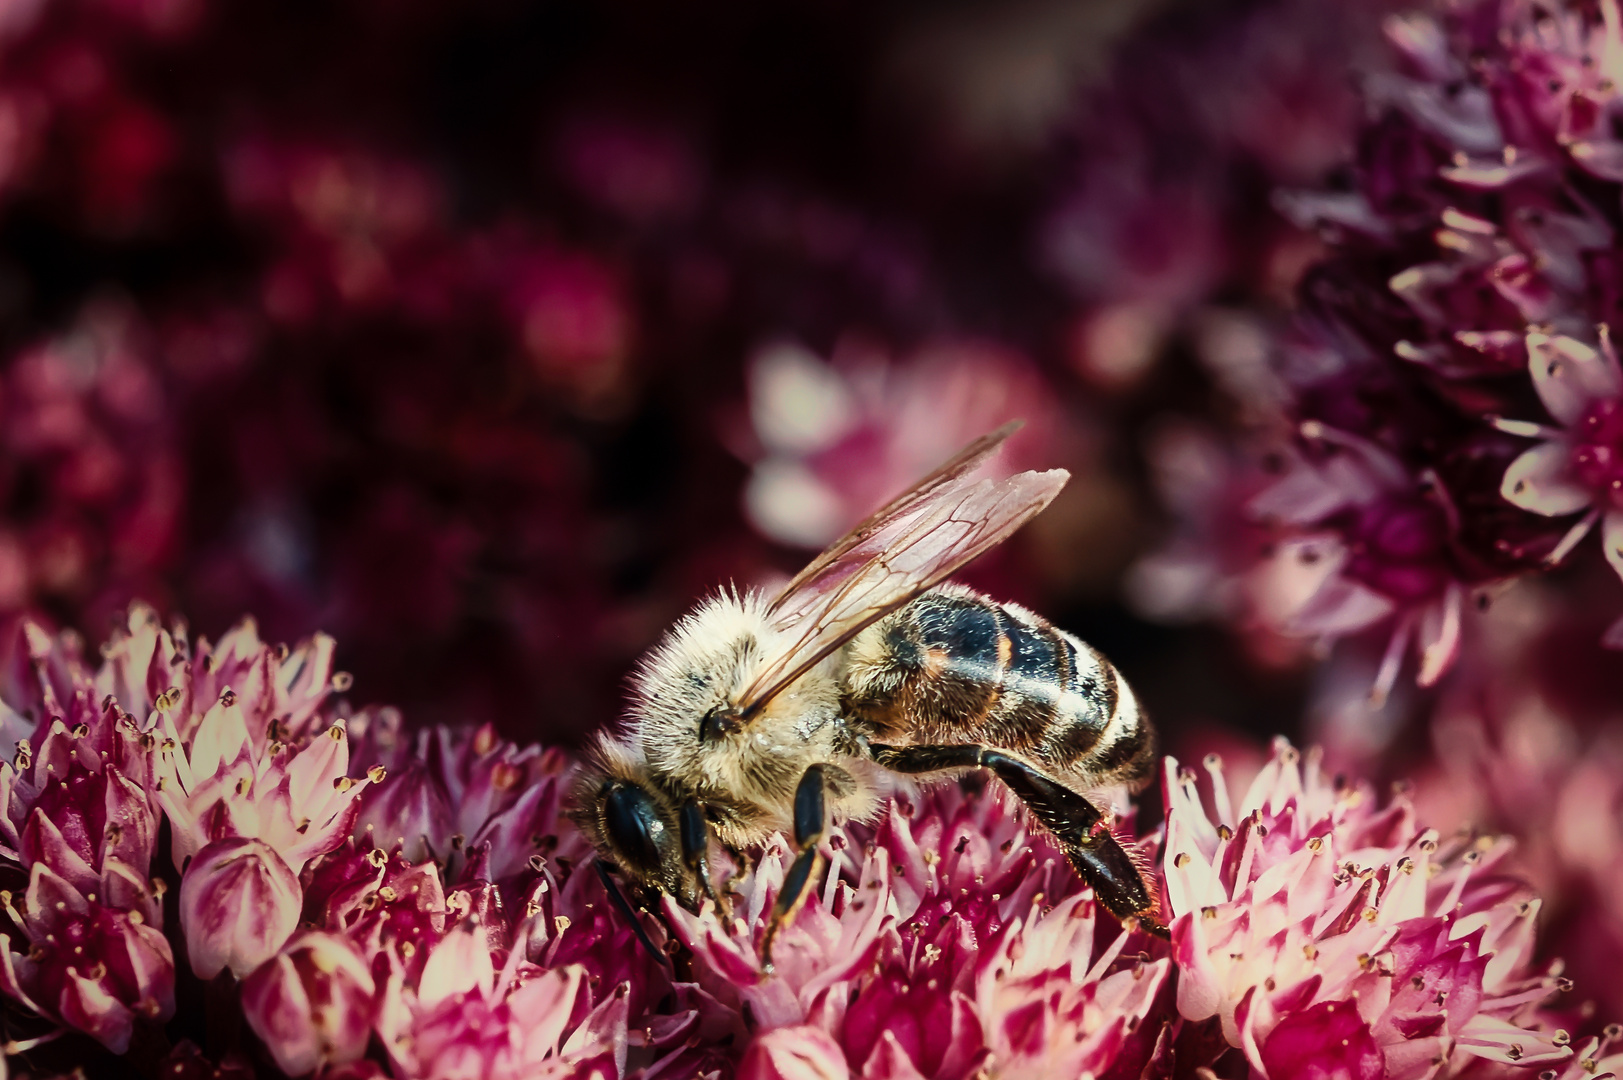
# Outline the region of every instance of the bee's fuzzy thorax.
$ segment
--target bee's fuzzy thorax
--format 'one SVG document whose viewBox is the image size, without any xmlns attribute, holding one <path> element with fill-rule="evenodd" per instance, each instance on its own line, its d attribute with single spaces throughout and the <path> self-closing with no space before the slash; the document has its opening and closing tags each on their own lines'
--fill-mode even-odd
<svg viewBox="0 0 1623 1080">
<path fill-rule="evenodd" d="M 656 708 L 674 678 L 686 677 L 701 658 L 721 668 L 729 657 L 740 679 L 751 660 L 761 655 L 762 647 L 774 634 L 767 617 L 765 599 L 755 592 L 726 589 L 703 602 L 673 626 L 658 645 L 645 656 L 633 677 L 633 717 Z"/>
</svg>

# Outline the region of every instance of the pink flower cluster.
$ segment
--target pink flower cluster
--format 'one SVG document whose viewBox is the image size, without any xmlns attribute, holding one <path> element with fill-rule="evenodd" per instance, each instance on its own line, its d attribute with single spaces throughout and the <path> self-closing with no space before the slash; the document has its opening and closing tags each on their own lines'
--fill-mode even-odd
<svg viewBox="0 0 1623 1080">
<path fill-rule="evenodd" d="M 1188 1021 L 1214 1020 L 1258 1074 L 1426 1077 L 1488 1071 L 1491 1064 L 1528 1068 L 1566 1061 L 1573 1037 L 1540 1016 L 1538 1006 L 1567 983 L 1534 956 L 1539 901 L 1527 886 L 1495 870 L 1509 845 L 1494 837 L 1440 836 L 1416 823 L 1413 807 L 1402 796 L 1381 808 L 1368 786 L 1325 778 L 1313 753 L 1306 759 L 1282 740 L 1237 805 L 1232 804 L 1220 760 L 1207 758 L 1216 821 L 1204 810 L 1194 777 L 1168 758 L 1165 781 L 1169 799 L 1165 867 L 1175 958 L 1179 966 L 1178 1011 Z"/>
<path fill-rule="evenodd" d="M 586 854 L 558 814 L 568 764 L 559 754 L 519 750 L 485 729 L 454 736 L 441 729 L 405 737 L 392 710 L 349 711 L 341 696 L 351 680 L 333 669 L 333 640 L 319 636 L 291 649 L 264 644 L 247 621 L 216 642 L 189 642 L 183 627 L 163 628 L 150 610 L 137 605 L 90 669 L 73 635 L 51 636 L 32 621 L 18 624 L 10 653 L 3 720 L 15 761 L 0 765 L 5 860 L 27 884 L 3 895 L 12 923 L 0 987 L 14 1002 L 58 1029 L 87 1034 L 118 1055 L 177 1019 L 177 985 L 190 981 L 230 995 L 276 1065 L 290 1077 L 343 1064 L 356 1076 L 378 1074 L 362 1057 L 375 1038 L 395 1076 L 622 1074 L 628 1045 L 653 1048 L 682 1038 L 678 1019 L 654 1020 L 628 1031 L 670 987 L 663 969 L 637 952 L 636 931 L 615 919 L 596 876 L 572 869 Z M 178 1063 L 195 1049 L 182 1044 L 169 1056 Z M 389 785 L 384 760 L 400 774 Z"/>
<path fill-rule="evenodd" d="M 1236 805 L 1214 760 L 1211 815 L 1190 776 L 1168 761 L 1165 835 L 1139 845 L 1145 867 L 1163 850 L 1170 947 L 1105 917 L 1055 845 L 993 781 L 898 790 L 874 823 L 846 822 L 826 839 L 827 874 L 774 946 L 775 971 L 764 973 L 759 951 L 788 860 L 781 837 L 737 868 L 719 907 L 634 909 L 562 812 L 572 766 L 565 754 L 505 742 L 489 728 L 408 730 L 392 708 L 350 709 L 325 636 L 288 648 L 265 645 L 248 622 L 210 644 L 136 606 L 91 669 L 75 639 L 20 622 L 8 655 L 0 721 L 15 761 L 0 766 L 5 808 L 0 868 L 27 886 L 2 895 L 10 920 L 0 986 L 27 1037 L 6 1045 L 17 1070 L 72 1062 L 85 1040 L 180 1071 L 207 1059 L 190 1039 L 200 1035 L 216 1066 L 298 1077 L 743 1077 L 1127 1077 L 1236 1062 L 1271 1080 L 1334 1076 L 1403 1080 L 1568 1066 L 1574 1040 L 1547 1006 L 1570 984 L 1534 954 L 1538 899 L 1498 867 L 1504 842 L 1425 831 L 1404 798 L 1380 807 L 1367 786 L 1330 781 L 1284 742 Z"/>
<path fill-rule="evenodd" d="M 1010 799 L 992 790 L 970 795 L 951 788 L 892 802 L 874 829 L 852 827 L 832 840 L 833 862 L 824 886 L 774 945 L 774 975 L 762 975 L 759 956 L 765 913 L 777 893 L 787 863 L 782 846 L 769 848 L 724 913 L 708 907 L 695 916 L 666 901 L 665 912 L 678 939 L 692 951 L 694 980 L 747 1047 L 738 1076 L 764 1079 L 802 1075 L 902 1078 L 975 1076 L 1138 1075 L 1161 1039 L 1172 964 L 1143 954 L 1151 939 L 1121 930 L 1100 911 L 1052 843 L 1032 830 Z"/>
</svg>

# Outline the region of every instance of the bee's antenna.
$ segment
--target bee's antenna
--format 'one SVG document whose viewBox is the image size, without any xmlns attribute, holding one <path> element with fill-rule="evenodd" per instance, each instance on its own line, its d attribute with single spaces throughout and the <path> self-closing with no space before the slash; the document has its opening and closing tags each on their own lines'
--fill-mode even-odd
<svg viewBox="0 0 1623 1080">
<path fill-rule="evenodd" d="M 660 950 L 656 948 L 648 936 L 630 903 L 609 872 L 609 864 L 602 859 L 597 859 L 594 864 L 598 875 L 607 893 L 614 904 L 626 918 L 642 946 L 655 961 L 663 966 L 669 964 L 669 958 Z"/>
</svg>

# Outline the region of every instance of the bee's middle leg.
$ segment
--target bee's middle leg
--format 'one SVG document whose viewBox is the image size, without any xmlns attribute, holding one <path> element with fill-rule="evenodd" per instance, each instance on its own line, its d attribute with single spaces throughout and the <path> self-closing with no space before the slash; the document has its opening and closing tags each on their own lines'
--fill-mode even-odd
<svg viewBox="0 0 1623 1080">
<path fill-rule="evenodd" d="M 1145 930 L 1162 937 L 1170 936 L 1165 926 L 1156 918 L 1158 906 L 1148 884 L 1123 847 L 1105 827 L 1104 814 L 1086 798 L 1049 777 L 1031 765 L 994 749 L 973 745 L 891 747 L 871 744 L 868 749 L 876 763 L 895 772 L 914 774 L 961 768 L 984 767 L 993 772 L 1027 807 L 1060 844 L 1076 871 L 1093 889 L 1101 904 L 1119 919 L 1135 918 Z"/>
<path fill-rule="evenodd" d="M 789 868 L 772 909 L 762 947 L 762 966 L 764 971 L 772 971 L 771 951 L 773 942 L 781 927 L 791 921 L 805 900 L 812 880 L 823 861 L 820 844 L 826 829 L 825 780 L 823 766 L 814 764 L 808 768 L 797 787 L 794 804 L 794 827 L 797 856 Z"/>
</svg>

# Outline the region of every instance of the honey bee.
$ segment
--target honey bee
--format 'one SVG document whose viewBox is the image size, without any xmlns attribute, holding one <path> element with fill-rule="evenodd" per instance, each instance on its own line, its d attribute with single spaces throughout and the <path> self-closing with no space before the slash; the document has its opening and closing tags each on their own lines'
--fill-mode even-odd
<svg viewBox="0 0 1623 1080">
<path fill-rule="evenodd" d="M 1109 819 L 1085 793 L 1113 786 L 1142 787 L 1154 765 L 1154 732 L 1125 681 L 1102 654 L 1028 610 L 944 581 L 1048 506 L 1070 476 L 1062 469 L 973 481 L 972 475 L 1018 427 L 1017 422 L 984 436 L 817 556 L 773 597 L 727 591 L 708 600 L 675 625 L 641 665 L 625 729 L 600 736 L 574 794 L 574 816 L 601 855 L 599 871 L 615 868 L 644 890 L 667 892 L 690 909 L 718 897 L 710 866 L 711 843 L 717 841 L 742 865 L 745 851 L 780 831 L 793 835 L 797 851 L 773 908 L 762 946 L 763 967 L 769 970 L 772 938 L 795 914 L 821 864 L 820 843 L 830 819 L 869 820 L 896 774 L 945 778 L 982 767 L 1001 780 L 1053 837 L 1108 911 L 1165 937 L 1155 893 L 1134 859 L 1110 832 Z"/>
</svg>

